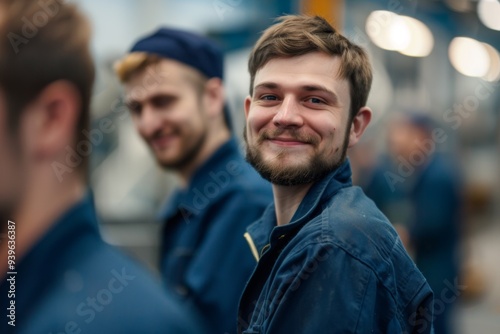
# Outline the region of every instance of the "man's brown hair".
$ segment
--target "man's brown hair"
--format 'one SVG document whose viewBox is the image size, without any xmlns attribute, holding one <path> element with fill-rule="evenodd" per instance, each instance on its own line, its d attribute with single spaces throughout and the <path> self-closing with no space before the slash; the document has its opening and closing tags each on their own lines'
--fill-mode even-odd
<svg viewBox="0 0 500 334">
<path fill-rule="evenodd" d="M 127 83 L 132 76 L 145 70 L 148 66 L 153 65 L 160 63 L 163 58 L 155 54 L 151 54 L 144 52 L 133 52 L 128 54 L 121 59 L 114 63 L 114 68 L 115 72 L 122 84 L 123 83 Z"/>
<path fill-rule="evenodd" d="M 168 59 L 155 54 L 144 52 L 135 51 L 126 55 L 114 63 L 114 69 L 115 73 L 122 84 L 125 84 L 130 81 L 133 76 L 142 73 L 147 70 L 149 66 L 154 66 L 152 73 L 155 75 L 160 75 L 157 71 L 156 67 L 160 64 L 163 59 Z M 198 96 L 201 96 L 208 78 L 202 73 L 198 69 L 192 68 L 192 72 L 185 74 L 188 80 L 196 90 Z M 188 64 L 181 64 L 190 67 Z"/>
<path fill-rule="evenodd" d="M 17 131 L 21 114 L 27 105 L 34 100 L 45 87 L 58 80 L 66 80 L 75 85 L 81 97 L 81 109 L 79 119 L 77 124 L 75 140 L 78 142 L 85 139 L 82 132 L 89 127 L 90 102 L 94 77 L 94 64 L 89 50 L 90 32 L 90 26 L 87 20 L 78 10 L 75 5 L 67 4 L 62 0 L 43 1 L 21 0 L 0 0 L 0 36 L 3 36 L 0 46 L 0 88 L 4 93 L 7 104 L 7 116 L 10 128 L 13 132 Z M 80 166 L 85 170 L 86 162 Z"/>
<path fill-rule="evenodd" d="M 340 78 L 347 79 L 350 85 L 351 100 L 350 121 L 366 103 L 372 82 L 372 69 L 367 55 L 364 49 L 352 43 L 345 37 L 338 32 L 324 19 L 318 16 L 313 17 L 302 15 L 287 15 L 277 19 L 278 23 L 265 30 L 251 52 L 248 67 L 251 78 L 250 83 L 250 95 L 253 95 L 253 88 L 256 72 L 272 59 L 294 57 L 314 52 L 323 52 L 329 55 L 341 57 L 341 66 L 338 74 Z"/>
</svg>

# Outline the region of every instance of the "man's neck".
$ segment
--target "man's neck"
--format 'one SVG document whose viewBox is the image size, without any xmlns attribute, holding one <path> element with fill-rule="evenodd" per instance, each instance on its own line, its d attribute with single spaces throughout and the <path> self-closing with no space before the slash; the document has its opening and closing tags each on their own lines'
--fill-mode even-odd
<svg viewBox="0 0 500 334">
<path fill-rule="evenodd" d="M 281 186 L 273 184 L 273 191 L 276 214 L 277 221 L 277 225 L 280 226 L 288 224 L 291 220 L 303 199 L 312 185 L 312 184 L 301 185 L 295 186 Z"/>
<path fill-rule="evenodd" d="M 229 140 L 231 136 L 230 132 L 228 130 L 224 131 L 221 131 L 215 134 L 209 135 L 208 134 L 207 139 L 204 143 L 202 148 L 197 156 L 187 165 L 181 169 L 177 171 L 177 173 L 183 188 L 187 188 L 195 173 L 221 146 Z"/>
<path fill-rule="evenodd" d="M 39 175 L 30 175 L 29 185 L 20 202 L 16 206 L 11 217 L 8 218 L 15 223 L 15 255 L 17 264 L 44 235 L 53 225 L 62 214 L 83 198 L 86 190 L 84 183 L 78 177 L 69 177 L 61 182 L 54 177 L 45 173 L 39 173 Z M 3 277 L 7 271 L 7 265 L 8 239 L 3 239 L 0 245 L 0 277 Z"/>
</svg>

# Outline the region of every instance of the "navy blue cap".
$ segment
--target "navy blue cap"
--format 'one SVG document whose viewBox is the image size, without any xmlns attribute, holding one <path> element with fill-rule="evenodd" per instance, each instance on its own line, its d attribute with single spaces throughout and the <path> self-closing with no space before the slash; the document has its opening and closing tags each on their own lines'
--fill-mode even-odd
<svg viewBox="0 0 500 334">
<path fill-rule="evenodd" d="M 424 112 L 412 110 L 407 113 L 407 117 L 408 123 L 415 127 L 419 128 L 427 132 L 431 132 L 436 126 L 434 119 L 429 115 Z"/>
<path fill-rule="evenodd" d="M 203 36 L 188 31 L 170 28 L 162 27 L 155 32 L 142 38 L 135 43 L 129 52 L 144 52 L 158 55 L 165 58 L 173 59 L 192 67 L 199 71 L 209 79 L 215 77 L 223 79 L 223 54 L 220 48 L 211 40 Z M 229 107 L 226 102 L 224 109 L 224 114 L 227 127 L 232 131 L 232 125 Z"/>
<path fill-rule="evenodd" d="M 203 36 L 187 31 L 163 27 L 154 33 L 144 37 L 135 43 L 130 52 L 143 52 L 155 54 L 167 58 L 173 59 L 190 66 L 198 70 L 208 78 L 217 77 L 223 79 L 223 53 L 217 45 L 209 39 Z"/>
</svg>

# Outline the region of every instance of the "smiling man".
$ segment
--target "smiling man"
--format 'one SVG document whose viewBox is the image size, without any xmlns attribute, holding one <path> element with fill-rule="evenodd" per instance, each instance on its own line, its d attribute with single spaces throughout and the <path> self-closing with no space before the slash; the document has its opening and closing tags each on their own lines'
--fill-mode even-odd
<svg viewBox="0 0 500 334">
<path fill-rule="evenodd" d="M 350 165 L 346 157 L 347 148 L 357 143 L 370 121 L 372 112 L 366 105 L 372 79 L 370 63 L 364 50 L 350 42 L 321 17 L 287 16 L 266 31 L 253 48 L 249 62 L 251 81 L 249 98 L 245 99 L 247 159 L 262 176 L 273 184 L 274 202 L 257 222 L 248 227 L 246 237 L 259 263 L 240 301 L 238 327 L 240 333 L 430 333 L 432 326 L 432 292 L 424 278 L 405 251 L 401 242 L 388 220 L 358 187 L 352 186 Z"/>
<path fill-rule="evenodd" d="M 160 218 L 164 224 L 160 260 L 161 271 L 165 285 L 176 293 L 183 301 L 195 304 L 210 325 L 212 333 L 234 333 L 238 302 L 243 289 L 255 266 L 256 262 L 242 237 L 247 226 L 258 218 L 272 199 L 270 185 L 258 175 L 244 159 L 240 152 L 236 138 L 232 135 L 228 110 L 225 106 L 223 82 L 223 53 L 209 38 L 191 32 L 170 28 L 162 28 L 138 40 L 127 55 L 117 64 L 116 71 L 125 87 L 127 101 L 136 130 L 148 145 L 158 163 L 166 170 L 174 172 L 182 183 L 162 209 Z"/>
</svg>

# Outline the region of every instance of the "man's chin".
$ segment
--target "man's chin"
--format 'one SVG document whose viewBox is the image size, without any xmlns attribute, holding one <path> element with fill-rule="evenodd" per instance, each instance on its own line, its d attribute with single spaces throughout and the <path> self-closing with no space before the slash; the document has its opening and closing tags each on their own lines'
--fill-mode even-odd
<svg viewBox="0 0 500 334">
<path fill-rule="evenodd" d="M 298 168 L 294 169 L 289 169 L 277 170 L 269 170 L 262 169 L 258 171 L 262 177 L 270 182 L 275 185 L 284 186 L 296 186 L 308 184 L 315 182 L 318 179 L 309 175 L 308 170 Z"/>
<path fill-rule="evenodd" d="M 275 160 L 271 162 L 267 161 L 264 161 L 263 164 L 266 170 L 283 173 L 297 175 L 314 167 L 308 162 L 303 163 L 295 160 L 293 160 L 293 156 L 289 158 L 282 158 Z"/>
<path fill-rule="evenodd" d="M 287 154 L 283 156 L 276 157 L 273 159 L 267 158 L 263 158 L 258 155 L 247 154 L 247 160 L 256 170 L 262 177 L 273 184 L 283 186 L 296 186 L 314 183 L 319 180 L 338 167 L 342 163 L 339 161 L 333 164 L 328 161 L 315 156 L 305 161 L 297 161 L 296 157 Z"/>
<path fill-rule="evenodd" d="M 167 170 L 176 170 L 180 168 L 182 168 L 180 161 L 182 160 L 178 159 L 174 160 L 172 159 L 159 159 L 157 158 L 156 160 L 158 164 L 159 165 L 163 168 Z"/>
<path fill-rule="evenodd" d="M 271 142 L 267 141 L 258 148 L 264 156 L 277 156 L 275 155 L 284 156 L 291 156 L 296 158 L 298 155 L 302 156 L 306 156 L 310 159 L 312 157 L 315 147 L 309 144 L 297 144 L 293 145 L 283 144 L 278 144 Z"/>
<path fill-rule="evenodd" d="M 196 157 L 196 155 L 190 154 L 181 154 L 183 155 L 167 156 L 160 156 L 156 155 L 156 160 L 159 165 L 164 169 L 171 171 L 177 171 L 181 170 L 190 164 Z M 189 153 L 191 152 L 186 152 Z"/>
</svg>

